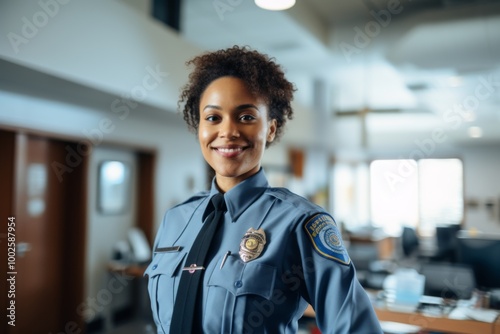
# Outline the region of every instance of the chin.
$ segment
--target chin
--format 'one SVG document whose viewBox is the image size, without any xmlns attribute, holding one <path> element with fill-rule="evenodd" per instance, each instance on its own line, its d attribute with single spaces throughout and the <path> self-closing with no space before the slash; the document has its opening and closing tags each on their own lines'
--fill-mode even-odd
<svg viewBox="0 0 500 334">
<path fill-rule="evenodd" d="M 217 175 L 220 175 L 221 177 L 225 177 L 232 178 L 230 177 L 237 178 L 241 178 L 241 177 L 253 175 L 253 168 L 244 169 L 238 168 L 218 168 L 220 169 L 215 169 Z M 259 171 L 257 169 L 255 172 Z"/>
<path fill-rule="evenodd" d="M 234 171 L 227 170 L 219 171 L 216 170 L 216 174 L 222 177 L 232 178 L 236 177 L 240 177 L 241 175 L 245 174 L 244 172 Z"/>
</svg>

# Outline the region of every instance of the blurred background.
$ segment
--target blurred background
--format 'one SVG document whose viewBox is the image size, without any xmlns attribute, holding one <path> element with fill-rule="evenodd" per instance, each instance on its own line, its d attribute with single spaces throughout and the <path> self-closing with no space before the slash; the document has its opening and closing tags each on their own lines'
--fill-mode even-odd
<svg viewBox="0 0 500 334">
<path fill-rule="evenodd" d="M 362 283 L 368 289 L 382 289 L 382 280 L 402 266 L 430 272 L 426 264 L 445 263 L 452 267 L 469 266 L 474 286 L 455 284 L 453 297 L 469 299 L 475 289 L 488 292 L 500 287 L 500 267 L 488 257 L 499 249 L 500 219 L 500 1 L 488 0 L 298 0 L 292 8 L 281 11 L 264 10 L 248 0 L 62 0 L 16 1 L 0 0 L 0 82 L 1 218 L 2 305 L 6 308 L 11 304 L 9 272 L 15 272 L 15 327 L 2 321 L 3 333 L 120 333 L 153 331 L 142 271 L 149 260 L 152 242 L 165 210 L 208 187 L 211 178 L 194 135 L 188 131 L 177 109 L 178 95 L 189 74 L 184 62 L 205 51 L 245 44 L 275 58 L 297 89 L 293 105 L 295 114 L 280 143 L 268 149 L 262 164 L 272 186 L 284 186 L 328 209 L 339 224 Z M 8 236 L 16 232 L 15 266 L 12 270 Z M 443 286 L 426 292 L 443 298 Z M 477 255 L 467 257 L 472 242 Z M 493 275 L 488 282 L 479 278 L 486 273 Z"/>
</svg>

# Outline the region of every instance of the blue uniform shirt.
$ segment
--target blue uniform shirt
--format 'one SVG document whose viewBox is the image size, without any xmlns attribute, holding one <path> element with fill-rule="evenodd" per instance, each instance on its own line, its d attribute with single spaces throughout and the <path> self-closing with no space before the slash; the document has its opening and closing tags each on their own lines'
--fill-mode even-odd
<svg viewBox="0 0 500 334">
<path fill-rule="evenodd" d="M 355 270 L 344 248 L 340 234 L 333 219 L 322 208 L 283 188 L 270 188 L 262 169 L 224 194 L 227 207 L 224 223 L 215 236 L 206 261 L 202 292 L 203 333 L 297 333 L 298 321 L 309 303 L 315 308 L 317 324 L 323 333 L 382 333 L 381 329 L 368 297 L 356 278 Z M 167 211 L 155 240 L 153 260 L 145 272 L 149 277 L 148 287 L 153 315 L 159 333 L 169 333 L 172 311 L 182 269 L 186 264 L 185 259 L 202 225 L 202 221 L 209 199 L 218 192 L 214 179 L 210 192 L 201 193 Z M 265 232 L 266 242 L 260 254 L 254 259 L 247 262 L 242 261 L 239 254 L 242 239 L 249 228 L 261 229 Z"/>
</svg>

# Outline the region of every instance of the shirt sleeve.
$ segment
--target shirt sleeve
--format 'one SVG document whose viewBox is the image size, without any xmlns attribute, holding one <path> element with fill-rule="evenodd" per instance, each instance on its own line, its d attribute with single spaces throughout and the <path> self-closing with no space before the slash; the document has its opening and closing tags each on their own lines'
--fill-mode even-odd
<svg viewBox="0 0 500 334">
<path fill-rule="evenodd" d="M 301 261 L 298 265 L 302 270 L 301 276 L 302 281 L 300 293 L 305 300 L 312 305 L 316 314 L 316 322 L 322 333 L 382 333 L 380 325 L 368 296 L 356 277 L 355 269 L 351 262 L 343 243 L 339 229 L 331 216 L 325 213 L 319 213 L 309 218 L 296 227 L 296 238 L 298 255 L 294 258 Z"/>
</svg>

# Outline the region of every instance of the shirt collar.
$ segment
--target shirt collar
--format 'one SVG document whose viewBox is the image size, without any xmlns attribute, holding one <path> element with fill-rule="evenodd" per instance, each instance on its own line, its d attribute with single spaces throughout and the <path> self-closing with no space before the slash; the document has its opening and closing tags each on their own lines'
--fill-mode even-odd
<svg viewBox="0 0 500 334">
<path fill-rule="evenodd" d="M 268 182 L 263 169 L 261 168 L 257 173 L 244 180 L 224 194 L 227 208 L 233 222 L 235 222 L 242 213 L 253 203 L 254 203 L 269 186 Z M 213 179 L 209 198 L 218 193 L 220 193 L 216 186 L 215 177 Z"/>
</svg>

